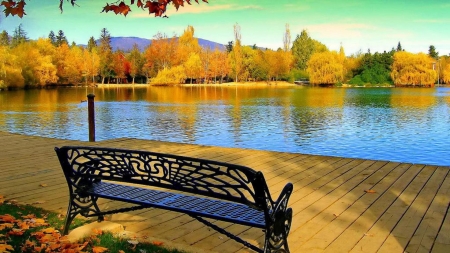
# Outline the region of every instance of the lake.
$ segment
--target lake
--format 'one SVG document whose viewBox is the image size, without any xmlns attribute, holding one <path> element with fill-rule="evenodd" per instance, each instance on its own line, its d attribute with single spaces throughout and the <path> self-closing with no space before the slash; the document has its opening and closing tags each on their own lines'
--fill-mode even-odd
<svg viewBox="0 0 450 253">
<path fill-rule="evenodd" d="M 124 88 L 68 88 L 4 91 L 0 92 L 0 131 L 73 140 L 88 140 L 87 103 L 83 101 L 89 93 L 95 94 L 96 140 L 103 140 L 123 137 L 209 145 L 358 158 L 450 166 L 450 87 L 426 88 L 347 88 L 279 87 L 274 86 L 260 87 L 146 87 Z"/>
</svg>

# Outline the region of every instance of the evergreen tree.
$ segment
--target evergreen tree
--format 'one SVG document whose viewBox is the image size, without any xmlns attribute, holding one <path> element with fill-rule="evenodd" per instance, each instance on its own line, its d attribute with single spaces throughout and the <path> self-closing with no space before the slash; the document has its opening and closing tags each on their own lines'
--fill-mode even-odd
<svg viewBox="0 0 450 253">
<path fill-rule="evenodd" d="M 230 53 L 233 49 L 233 41 L 229 41 L 227 45 L 226 44 L 226 49 L 227 53 Z"/>
<path fill-rule="evenodd" d="M 27 41 L 28 41 L 27 35 L 25 31 L 23 30 L 22 25 L 21 23 L 14 31 L 14 33 L 11 42 L 12 47 L 14 47 L 18 45 Z"/>
<path fill-rule="evenodd" d="M 59 29 L 58 34 L 56 37 L 56 46 L 60 46 L 65 43 L 66 44 L 68 44 L 68 41 L 63 31 Z"/>
<path fill-rule="evenodd" d="M 56 37 L 53 31 L 50 31 L 49 36 L 48 34 L 48 38 L 49 38 L 51 43 L 55 46 L 56 46 Z"/>
<path fill-rule="evenodd" d="M 10 40 L 9 35 L 4 29 L 1 34 L 0 32 L 0 46 L 8 46 L 10 44 Z"/>
<path fill-rule="evenodd" d="M 113 55 L 111 43 L 111 37 L 109 32 L 105 27 L 101 30 L 99 50 L 100 62 L 100 74 L 102 77 L 102 85 L 104 82 L 106 77 L 110 77 L 112 76 L 113 68 Z"/>
<path fill-rule="evenodd" d="M 403 51 L 400 41 L 399 40 L 396 51 Z"/>
<path fill-rule="evenodd" d="M 88 42 L 87 47 L 88 51 L 91 52 L 92 52 L 92 49 L 98 46 L 97 45 L 97 44 L 93 36 L 91 36 Z"/>
<path fill-rule="evenodd" d="M 430 45 L 428 53 L 429 56 L 434 59 L 438 59 L 439 58 L 439 54 L 440 53 L 436 52 L 436 49 L 434 45 Z"/>
</svg>

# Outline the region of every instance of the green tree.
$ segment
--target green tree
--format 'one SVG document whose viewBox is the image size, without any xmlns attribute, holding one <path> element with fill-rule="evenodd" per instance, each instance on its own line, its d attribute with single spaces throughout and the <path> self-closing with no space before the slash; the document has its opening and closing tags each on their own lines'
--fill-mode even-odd
<svg viewBox="0 0 450 253">
<path fill-rule="evenodd" d="M 233 41 L 229 41 L 227 45 L 226 44 L 226 49 L 227 53 L 228 53 L 232 52 L 233 48 Z"/>
<path fill-rule="evenodd" d="M 403 51 L 400 41 L 399 40 L 396 50 L 397 52 L 402 51 Z"/>
<path fill-rule="evenodd" d="M 10 44 L 10 40 L 8 32 L 7 33 L 4 29 L 1 34 L 0 32 L 0 46 L 9 46 Z"/>
<path fill-rule="evenodd" d="M 429 47 L 428 54 L 430 57 L 437 60 L 439 58 L 439 54 L 440 53 L 436 52 L 436 49 L 434 45 L 430 45 Z"/>
<path fill-rule="evenodd" d="M 88 51 L 91 52 L 92 52 L 93 48 L 97 47 L 97 44 L 93 36 L 91 36 L 88 42 L 87 47 Z"/>
<path fill-rule="evenodd" d="M 67 39 L 63 31 L 61 30 L 59 30 L 58 33 L 58 35 L 56 35 L 56 46 L 61 46 L 63 43 L 68 44 L 69 44 Z"/>
<path fill-rule="evenodd" d="M 23 30 L 22 25 L 21 23 L 14 31 L 11 42 L 11 46 L 14 47 L 18 46 L 18 45 L 23 43 L 27 41 L 28 41 L 27 33 Z"/>
<path fill-rule="evenodd" d="M 51 43 L 55 46 L 57 46 L 56 39 L 56 37 L 53 31 L 50 31 L 49 35 L 48 36 L 49 39 Z"/>
<path fill-rule="evenodd" d="M 293 43 L 292 49 L 292 53 L 294 58 L 294 64 L 297 69 L 302 70 L 306 70 L 307 66 L 307 63 L 314 52 L 321 52 L 328 51 L 327 47 L 323 44 L 318 41 L 311 38 L 308 34 L 306 30 L 303 30 L 300 35 L 297 36 Z"/>
<path fill-rule="evenodd" d="M 102 85 L 104 82 L 106 77 L 110 78 L 112 76 L 113 68 L 113 55 L 111 43 L 111 36 L 109 32 L 106 28 L 101 29 L 100 40 L 99 51 L 98 51 L 100 58 L 100 74 L 102 77 Z"/>
</svg>

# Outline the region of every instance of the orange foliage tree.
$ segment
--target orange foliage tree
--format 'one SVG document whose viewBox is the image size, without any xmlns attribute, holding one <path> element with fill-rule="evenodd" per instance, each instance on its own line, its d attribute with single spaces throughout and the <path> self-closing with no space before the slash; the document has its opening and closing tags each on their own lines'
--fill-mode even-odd
<svg viewBox="0 0 450 253">
<path fill-rule="evenodd" d="M 398 86 L 410 85 L 415 86 L 434 86 L 437 76 L 437 74 L 433 67 L 434 60 L 429 56 L 423 53 L 415 54 L 403 51 L 399 51 L 394 54 L 394 61 L 392 65 L 391 77 L 393 80 L 395 85 Z"/>
<path fill-rule="evenodd" d="M 153 14 L 157 17 L 167 17 L 166 15 L 162 16 L 167 10 L 167 5 L 171 4 L 178 10 L 180 6 L 184 7 L 184 3 L 191 4 L 191 0 L 138 0 L 120 1 L 121 0 L 111 3 L 106 3 L 106 6 L 104 6 L 102 12 L 111 12 L 122 15 L 126 16 L 131 10 L 130 6 L 134 5 L 143 10 L 146 9 L 148 10 L 149 14 Z M 21 18 L 26 15 L 25 11 L 25 7 L 26 3 L 25 0 L 7 0 L 2 1 L 0 5 L 4 5 L 4 12 L 7 17 L 10 15 L 14 16 L 16 15 Z M 71 6 L 75 6 L 77 0 L 66 0 L 66 2 L 70 2 Z M 62 12 L 63 10 L 64 0 L 60 0 L 59 7 Z M 209 2 L 206 0 L 201 0 L 207 3 Z M 195 2 L 199 3 L 198 0 L 195 0 Z M 131 4 L 127 4 L 127 2 Z"/>
</svg>

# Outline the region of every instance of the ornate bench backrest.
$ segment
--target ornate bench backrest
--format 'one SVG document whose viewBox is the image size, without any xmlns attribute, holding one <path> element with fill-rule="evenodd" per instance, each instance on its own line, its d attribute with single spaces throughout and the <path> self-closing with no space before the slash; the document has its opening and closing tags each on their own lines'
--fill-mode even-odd
<svg viewBox="0 0 450 253">
<path fill-rule="evenodd" d="M 81 178 L 88 178 L 99 180 L 107 180 L 124 182 L 147 185 L 183 191 L 232 201 L 253 206 L 259 209 L 266 209 L 268 190 L 261 172 L 257 172 L 247 167 L 200 159 L 150 152 L 118 149 L 91 147 L 66 146 L 55 149 L 66 177 L 69 183 L 69 187 Z"/>
</svg>

